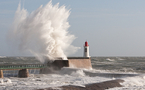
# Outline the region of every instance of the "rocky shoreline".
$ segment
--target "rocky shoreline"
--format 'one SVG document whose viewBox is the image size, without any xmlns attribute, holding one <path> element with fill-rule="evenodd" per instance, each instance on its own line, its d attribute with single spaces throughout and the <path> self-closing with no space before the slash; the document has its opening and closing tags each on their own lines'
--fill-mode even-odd
<svg viewBox="0 0 145 90">
<path fill-rule="evenodd" d="M 89 84 L 85 85 L 85 87 L 78 86 L 66 85 L 68 86 L 54 87 L 52 88 L 50 87 L 51 88 L 39 89 L 36 90 L 103 90 L 116 87 L 122 87 L 122 85 L 120 83 L 124 82 L 124 80 L 118 79 L 117 80 L 105 81 L 106 82 L 97 83 Z"/>
</svg>

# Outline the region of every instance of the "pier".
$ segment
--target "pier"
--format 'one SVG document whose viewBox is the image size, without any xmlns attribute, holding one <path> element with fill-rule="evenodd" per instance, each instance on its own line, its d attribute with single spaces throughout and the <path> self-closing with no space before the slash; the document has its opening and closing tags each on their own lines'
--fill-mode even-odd
<svg viewBox="0 0 145 90">
<path fill-rule="evenodd" d="M 18 77 L 23 78 L 30 76 L 29 75 L 28 69 L 39 69 L 47 67 L 46 65 L 42 64 L 21 64 L 17 65 L 1 65 L 0 68 L 0 78 L 1 78 L 5 77 L 3 75 L 3 71 L 6 70 L 19 70 L 18 75 Z"/>
<path fill-rule="evenodd" d="M 40 74 L 48 74 L 53 72 L 59 70 L 64 67 L 77 68 L 81 68 L 90 69 L 92 68 L 91 61 L 90 57 L 68 57 L 68 60 L 62 60 L 62 58 L 59 58 L 56 60 L 49 62 L 50 61 L 46 59 L 47 62 L 44 64 L 40 62 L 37 58 L 33 57 L 3 57 L 5 58 L 0 58 L 0 78 L 3 78 L 4 77 L 3 73 L 5 73 L 2 71 L 11 70 L 18 70 L 18 77 L 23 78 L 25 78 L 29 76 L 29 68 L 30 70 L 33 69 L 40 69 Z"/>
<path fill-rule="evenodd" d="M 43 64 L 21 64 L 19 65 L 0 65 L 0 70 L 7 70 L 20 69 L 31 69 L 44 68 L 47 66 Z"/>
</svg>

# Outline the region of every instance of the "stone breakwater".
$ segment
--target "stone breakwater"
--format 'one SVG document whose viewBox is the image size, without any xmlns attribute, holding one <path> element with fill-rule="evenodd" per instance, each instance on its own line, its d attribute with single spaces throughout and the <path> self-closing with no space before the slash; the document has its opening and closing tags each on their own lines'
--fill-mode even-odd
<svg viewBox="0 0 145 90">
<path fill-rule="evenodd" d="M 56 87 L 50 88 L 52 87 L 48 88 L 42 89 L 36 89 L 39 90 L 103 90 L 116 87 L 122 87 L 122 85 L 120 83 L 124 82 L 124 80 L 118 79 L 115 80 L 107 81 L 99 83 L 88 84 L 83 87 L 70 85 L 66 86 Z"/>
<path fill-rule="evenodd" d="M 40 73 L 43 74 L 53 73 L 53 72 L 57 70 L 62 70 L 60 69 L 64 67 L 77 68 L 88 69 L 92 69 L 91 60 L 91 58 L 87 57 L 68 57 L 68 60 L 56 60 L 52 62 L 48 62 L 47 65 L 49 67 L 40 69 Z"/>
</svg>

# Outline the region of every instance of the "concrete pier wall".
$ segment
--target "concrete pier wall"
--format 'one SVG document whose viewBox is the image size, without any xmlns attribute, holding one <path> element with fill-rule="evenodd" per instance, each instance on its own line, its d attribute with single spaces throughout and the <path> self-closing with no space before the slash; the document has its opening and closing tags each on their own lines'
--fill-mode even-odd
<svg viewBox="0 0 145 90">
<path fill-rule="evenodd" d="M 30 76 L 29 75 L 28 69 L 21 69 L 23 70 L 19 70 L 18 75 L 18 77 L 22 78 L 26 78 Z"/>
<path fill-rule="evenodd" d="M 69 67 L 68 60 L 56 60 L 52 63 L 47 63 L 48 67 L 50 67 L 56 70 L 59 70 L 63 67 Z"/>
<path fill-rule="evenodd" d="M 79 68 L 91 69 L 92 68 L 91 61 L 90 57 L 68 57 L 68 60 L 56 60 L 53 62 L 49 62 L 47 63 L 48 67 L 50 67 L 56 70 L 59 70 L 63 67 Z"/>
<path fill-rule="evenodd" d="M 76 68 L 81 68 L 88 69 L 92 69 L 91 60 L 89 57 L 68 57 L 68 61 L 69 67 Z"/>
<path fill-rule="evenodd" d="M 92 69 L 91 60 L 89 57 L 68 57 L 68 60 L 56 60 L 52 62 L 49 62 L 47 63 L 48 67 L 46 68 L 40 69 L 40 74 L 54 73 L 58 70 L 59 70 L 64 67 L 79 68 L 88 69 Z"/>
<path fill-rule="evenodd" d="M 68 64 L 68 60 L 54 60 L 56 61 L 48 62 L 47 65 L 48 67 L 40 69 L 40 74 L 43 74 L 54 73 L 58 70 L 59 70 L 64 67 L 68 67 L 69 65 Z"/>
<path fill-rule="evenodd" d="M 61 60 L 63 59 L 56 60 L 52 62 L 48 62 L 47 65 L 48 67 L 40 69 L 40 73 L 45 74 L 49 73 L 53 73 L 54 72 L 55 74 L 55 71 L 59 70 L 64 67 L 78 68 L 91 69 L 92 69 L 91 61 L 90 57 L 68 57 L 68 60 Z M 29 77 L 28 67 L 27 69 L 25 68 L 23 69 L 17 69 L 19 70 L 18 75 L 18 77 L 23 78 Z M 0 73 L 0 78 L 3 78 L 3 70 L 1 70 Z M 9 69 L 12 70 L 16 70 L 14 69 Z"/>
</svg>

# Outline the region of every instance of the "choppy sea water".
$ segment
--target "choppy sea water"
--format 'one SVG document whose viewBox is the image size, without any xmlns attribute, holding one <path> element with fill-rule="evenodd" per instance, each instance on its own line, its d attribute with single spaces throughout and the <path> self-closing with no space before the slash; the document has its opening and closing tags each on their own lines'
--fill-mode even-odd
<svg viewBox="0 0 145 90">
<path fill-rule="evenodd" d="M 119 87 L 108 89 L 111 90 L 145 90 L 145 73 L 144 75 L 145 71 L 145 57 L 93 57 L 91 58 L 92 62 L 92 66 L 95 71 L 96 74 L 97 71 L 101 73 L 105 73 L 106 75 L 102 74 L 105 76 L 103 77 L 118 79 L 122 79 L 126 82 L 124 82 L 120 84 L 124 86 L 123 87 Z"/>
<path fill-rule="evenodd" d="M 126 81 L 120 84 L 124 86 L 122 87 L 111 88 L 108 90 L 145 90 L 145 76 L 144 72 L 145 68 L 145 57 L 91 57 L 92 65 L 93 68 L 90 70 L 83 69 L 69 68 L 66 67 L 61 69 L 62 70 L 58 71 L 54 74 L 39 74 L 39 70 L 29 70 L 30 75 L 31 76 L 27 78 L 23 78 L 13 77 L 17 75 L 17 71 L 12 71 L 14 72 L 8 71 L 4 71 L 4 73 L 5 77 L 2 79 L 0 79 L 0 90 L 30 90 L 43 88 L 60 86 L 65 85 L 73 85 L 80 86 L 84 87 L 85 84 L 96 83 L 97 83 L 110 80 L 121 79 Z"/>
<path fill-rule="evenodd" d="M 141 73 L 145 73 L 145 57 L 93 57 L 91 58 L 92 64 L 93 69 L 100 70 L 104 70 L 116 72 L 130 72 Z"/>
</svg>

